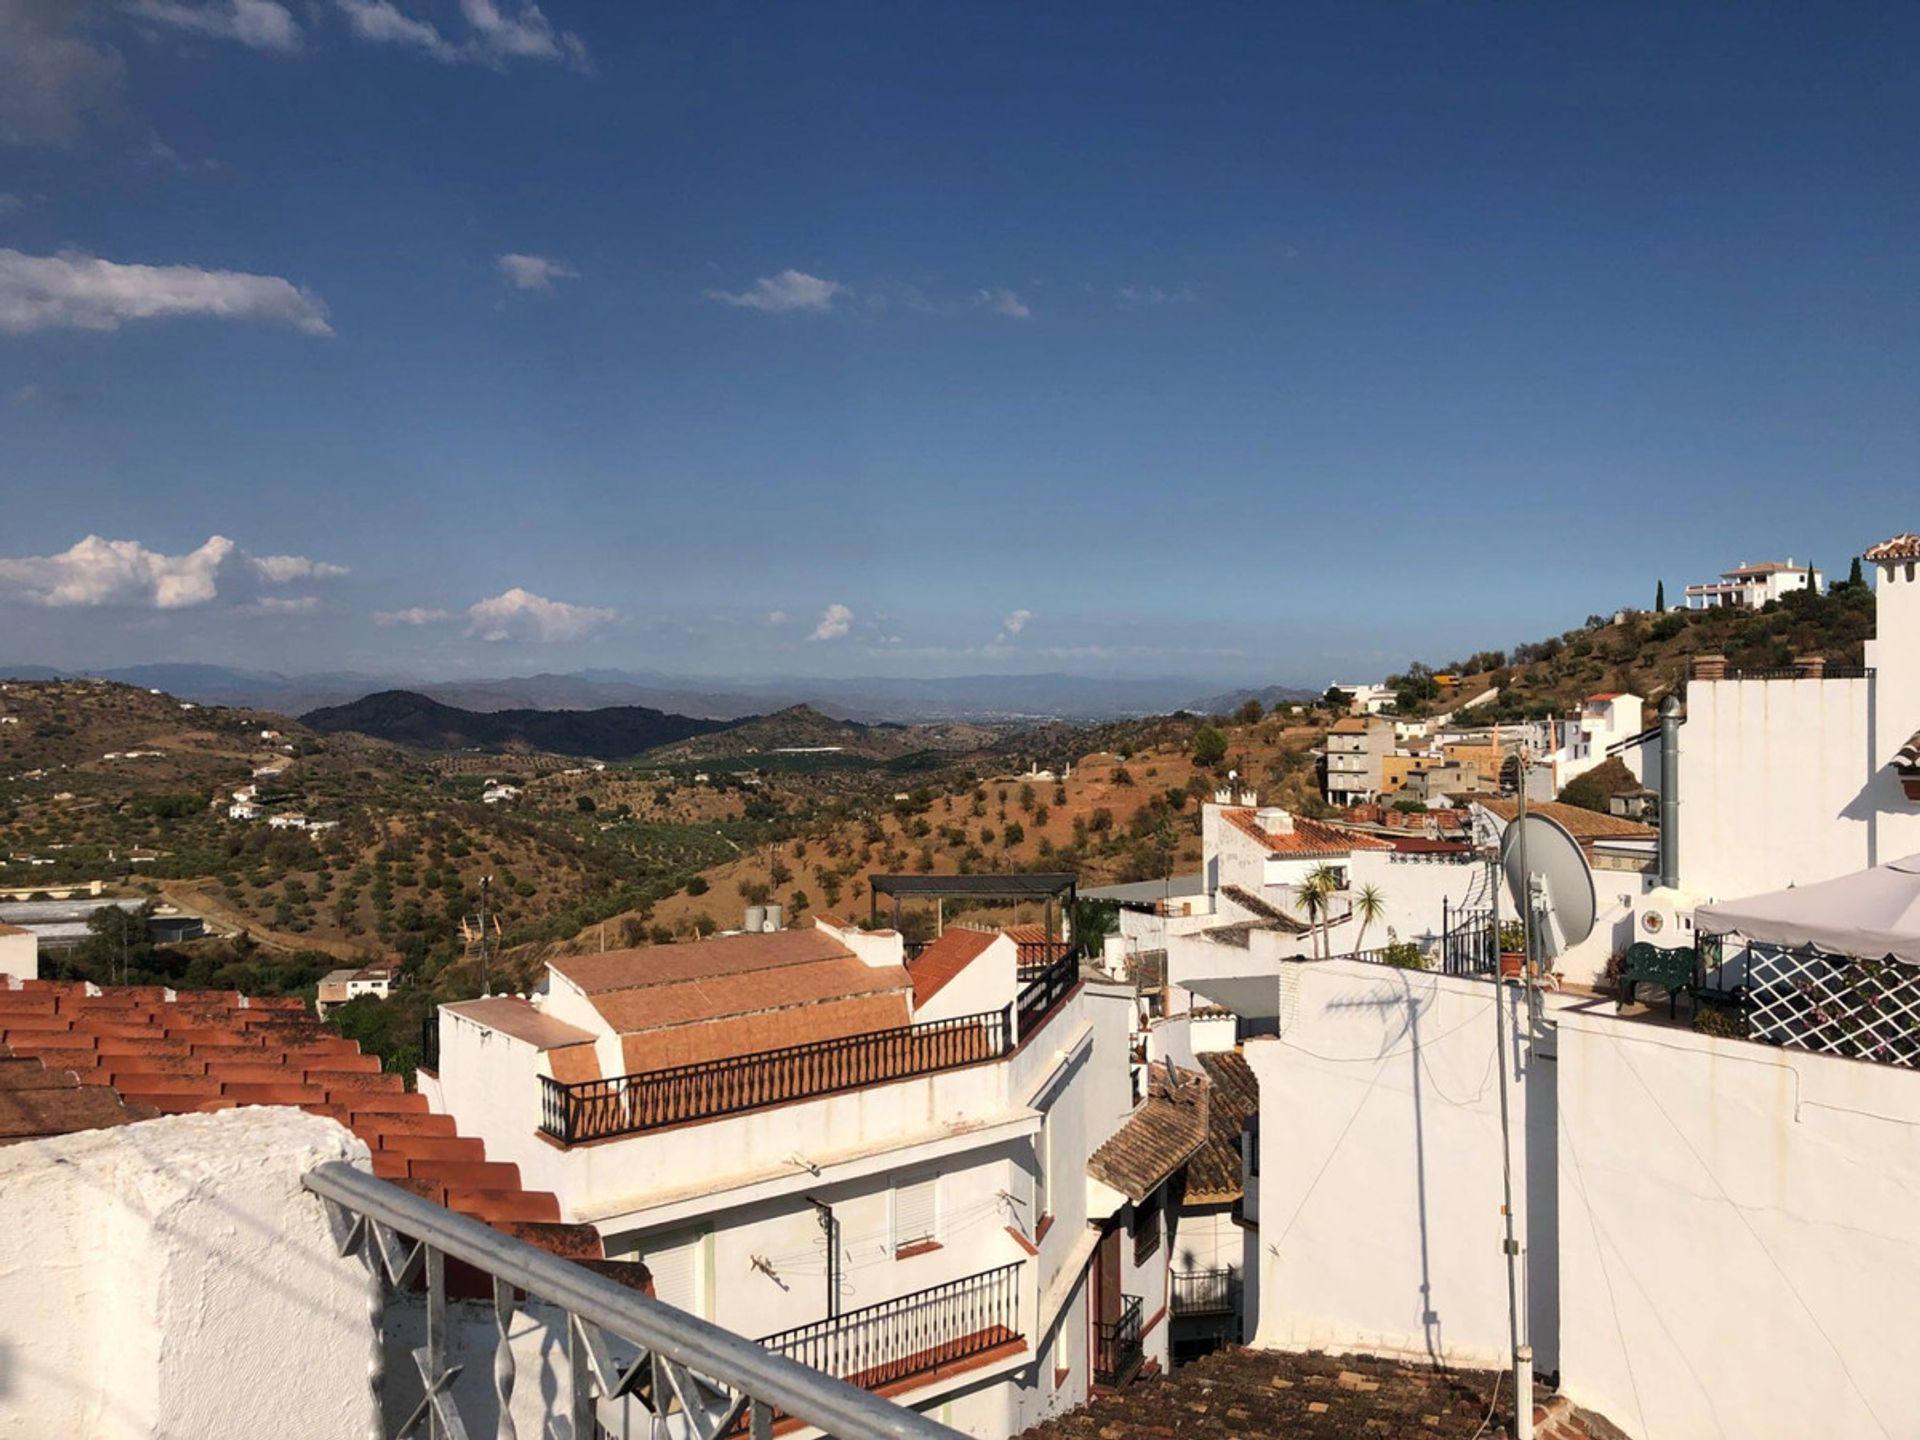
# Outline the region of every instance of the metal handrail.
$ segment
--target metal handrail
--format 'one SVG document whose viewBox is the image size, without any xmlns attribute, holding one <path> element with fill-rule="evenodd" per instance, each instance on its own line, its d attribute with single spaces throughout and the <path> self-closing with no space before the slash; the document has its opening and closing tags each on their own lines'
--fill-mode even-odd
<svg viewBox="0 0 1920 1440">
<path fill-rule="evenodd" d="M 1095 1326 L 1096 1338 L 1094 1377 L 1097 1382 L 1111 1386 L 1123 1384 L 1144 1360 L 1142 1333 L 1143 1297 L 1123 1294 L 1120 1314 L 1113 1322 L 1097 1321 Z"/>
<path fill-rule="evenodd" d="M 1079 980 L 1079 955 L 1077 946 L 1053 962 L 1020 990 L 1015 1003 L 1019 1034 L 1022 1038 L 1073 989 Z"/>
<path fill-rule="evenodd" d="M 596 1080 L 564 1082 L 542 1075 L 542 1131 L 566 1144 L 642 1132 L 685 1121 L 709 1119 L 1001 1058 L 1013 1048 L 1005 1010 L 979 1013 Z"/>
<path fill-rule="evenodd" d="M 494 1360 L 494 1391 L 504 1413 L 512 1402 L 515 1362 L 509 1340 L 517 1292 L 565 1311 L 571 1375 L 573 1435 L 596 1434 L 598 1402 L 622 1399 L 681 1412 L 697 1440 L 719 1440 L 745 1412 L 755 1440 L 771 1437 L 775 1410 L 844 1440 L 958 1440 L 961 1433 L 749 1340 L 340 1162 L 330 1160 L 306 1172 L 302 1185 L 325 1200 L 342 1255 L 361 1254 L 369 1270 L 369 1317 L 375 1333 L 369 1372 L 376 1417 L 384 1378 L 383 1321 L 387 1290 L 410 1284 L 424 1267 L 427 1283 L 427 1343 L 413 1354 L 422 1376 L 423 1398 L 403 1433 L 411 1433 L 431 1410 L 444 1430 L 461 1434 L 452 1385 L 460 1367 L 448 1365 L 445 1262 L 450 1256 L 492 1277 L 498 1339 Z M 639 1349 L 639 1357 L 614 1363 L 606 1343 L 609 1336 Z M 373 1436 L 386 1434 L 376 1418 Z"/>
<path fill-rule="evenodd" d="M 1175 1316 L 1231 1313 L 1239 1309 L 1239 1271 L 1230 1267 L 1171 1272 L 1170 1309 Z"/>
<path fill-rule="evenodd" d="M 767 1349 L 792 1356 L 827 1374 L 869 1385 L 885 1385 L 992 1348 L 1019 1337 L 1019 1262 L 1015 1262 L 763 1337 L 760 1342 Z"/>
</svg>

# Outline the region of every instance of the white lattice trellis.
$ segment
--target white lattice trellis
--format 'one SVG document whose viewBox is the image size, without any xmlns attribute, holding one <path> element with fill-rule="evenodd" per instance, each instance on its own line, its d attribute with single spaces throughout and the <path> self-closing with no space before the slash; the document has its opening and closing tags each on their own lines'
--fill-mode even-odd
<svg viewBox="0 0 1920 1440">
<path fill-rule="evenodd" d="M 1748 946 L 1746 961 L 1746 1031 L 1750 1038 L 1809 1051 L 1920 1068 L 1920 970 L 1893 960 L 1869 960 L 1807 948 L 1789 948 L 1756 944 Z"/>
</svg>

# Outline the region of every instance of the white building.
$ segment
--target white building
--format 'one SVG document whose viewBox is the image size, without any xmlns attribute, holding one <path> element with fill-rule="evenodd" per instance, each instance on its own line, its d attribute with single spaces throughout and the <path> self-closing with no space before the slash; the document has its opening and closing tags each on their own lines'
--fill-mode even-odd
<svg viewBox="0 0 1920 1440">
<path fill-rule="evenodd" d="M 1621 692 L 1607 692 L 1588 695 L 1577 718 L 1556 725 L 1557 748 L 1544 760 L 1551 765 L 1551 780 L 1554 795 L 1574 779 L 1606 762 L 1610 748 L 1641 733 L 1644 701 L 1636 694 Z"/>
<path fill-rule="evenodd" d="M 502 783 L 496 783 L 487 785 L 482 794 L 482 802 L 488 804 L 495 804 L 509 802 L 517 799 L 522 794 L 520 787 Z"/>
<path fill-rule="evenodd" d="M 0 977 L 11 977 L 14 981 L 36 979 L 38 975 L 38 939 L 32 930 L 0 922 Z"/>
<path fill-rule="evenodd" d="M 1373 715 L 1392 710 L 1397 705 L 1397 692 L 1384 684 L 1337 684 L 1333 688 L 1350 697 L 1349 713 L 1355 715 Z"/>
<path fill-rule="evenodd" d="M 1130 1051 L 1131 988 L 1084 978 L 1071 955 L 1023 986 L 1010 937 L 954 928 L 908 962 L 898 933 L 858 931 L 821 920 L 811 929 L 725 936 L 698 943 L 554 959 L 541 996 L 490 998 L 440 1007 L 436 1068 L 421 1075 L 421 1093 L 534 1186 L 557 1195 L 563 1219 L 595 1227 L 610 1258 L 644 1261 L 660 1298 L 844 1378 L 856 1379 L 979 1437 L 1004 1437 L 1148 1366 L 1168 1364 L 1166 1184 L 1207 1136 L 1207 1086 L 1196 1076 L 1134 1068 Z"/>
<path fill-rule="evenodd" d="M 261 807 L 249 800 L 245 801 L 236 800 L 227 807 L 228 817 L 233 820 L 246 821 L 257 819 L 261 813 Z"/>
<path fill-rule="evenodd" d="M 364 995 L 384 1000 L 390 996 L 393 984 L 399 974 L 396 966 L 376 964 L 355 969 L 350 967 L 328 972 L 318 983 L 315 1010 L 323 1016 L 332 1008 Z"/>
<path fill-rule="evenodd" d="M 1757 609 L 1792 592 L 1811 587 L 1817 594 L 1824 588 L 1822 572 L 1808 564 L 1797 565 L 1791 557 L 1784 561 L 1744 564 L 1721 574 L 1719 581 L 1686 586 L 1685 602 L 1687 609 L 1703 609 L 1736 606 Z"/>
<path fill-rule="evenodd" d="M 1679 734 L 1679 869 L 1684 887 L 1712 898 L 1730 898 L 1828 879 L 1920 851 L 1920 797 L 1909 798 L 1905 782 L 1920 776 L 1901 749 L 1914 745 L 1920 731 L 1920 536 L 1905 533 L 1867 551 L 1876 590 L 1876 638 L 1867 643 L 1864 669 L 1841 670 L 1814 656 L 1803 659 L 1791 674 L 1740 675 L 1717 657 L 1697 657 L 1686 693 L 1687 715 Z"/>
<path fill-rule="evenodd" d="M 271 829 L 306 829 L 308 824 L 306 816 L 299 812 L 284 812 L 270 815 L 268 822 Z"/>
</svg>

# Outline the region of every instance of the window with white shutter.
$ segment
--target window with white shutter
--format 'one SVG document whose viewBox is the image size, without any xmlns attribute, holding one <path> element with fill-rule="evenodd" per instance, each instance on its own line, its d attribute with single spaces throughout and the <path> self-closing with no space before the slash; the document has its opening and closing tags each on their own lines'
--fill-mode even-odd
<svg viewBox="0 0 1920 1440">
<path fill-rule="evenodd" d="M 937 1198 L 935 1177 L 896 1184 L 893 1191 L 893 1213 L 894 1245 L 896 1252 L 908 1247 L 935 1242 L 937 1234 Z"/>
<path fill-rule="evenodd" d="M 699 1235 L 680 1234 L 665 1236 L 641 1247 L 640 1258 L 651 1274 L 654 1296 L 664 1303 L 703 1318 L 700 1283 L 702 1250 Z"/>
</svg>

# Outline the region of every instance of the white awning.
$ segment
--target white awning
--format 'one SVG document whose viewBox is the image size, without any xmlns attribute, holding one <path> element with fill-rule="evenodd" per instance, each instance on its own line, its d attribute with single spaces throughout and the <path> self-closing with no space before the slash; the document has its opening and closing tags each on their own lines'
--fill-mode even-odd
<svg viewBox="0 0 1920 1440">
<path fill-rule="evenodd" d="M 1792 947 L 1815 946 L 1829 952 L 1871 959 L 1889 957 L 1920 966 L 1920 854 L 1824 882 L 1698 907 L 1693 915 L 1696 932 L 1706 934 L 1738 933 L 1750 940 Z"/>
</svg>

